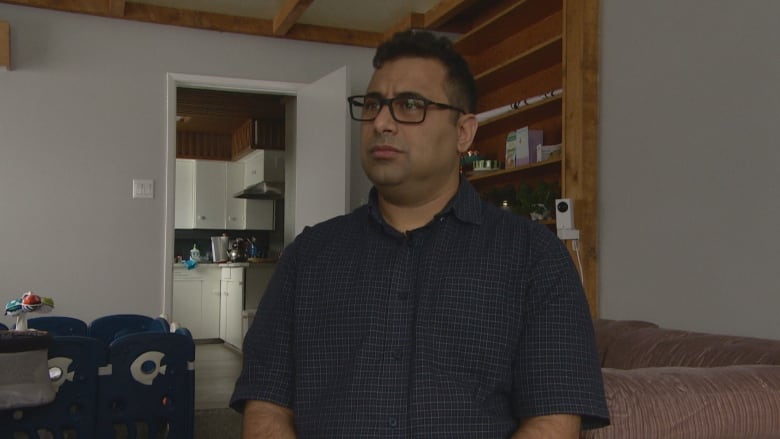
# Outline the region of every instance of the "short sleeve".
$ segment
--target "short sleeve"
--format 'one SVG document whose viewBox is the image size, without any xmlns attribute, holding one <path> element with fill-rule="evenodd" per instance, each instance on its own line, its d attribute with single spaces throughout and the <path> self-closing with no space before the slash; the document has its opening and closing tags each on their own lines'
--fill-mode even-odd
<svg viewBox="0 0 780 439">
<path fill-rule="evenodd" d="M 248 400 L 262 400 L 288 407 L 293 405 L 294 385 L 293 328 L 296 261 L 296 242 L 293 242 L 284 252 L 272 277 L 243 343 L 243 367 L 230 401 L 230 406 L 239 411 L 243 410 L 244 402 Z"/>
<path fill-rule="evenodd" d="M 602 376 L 589 309 L 578 273 L 565 246 L 551 233 L 545 231 L 531 241 L 541 243 L 533 248 L 531 256 L 534 260 L 529 288 L 523 299 L 524 319 L 523 331 L 513 366 L 515 415 L 520 418 L 554 414 L 577 414 L 582 416 L 584 428 L 595 428 L 609 424 Z"/>
</svg>

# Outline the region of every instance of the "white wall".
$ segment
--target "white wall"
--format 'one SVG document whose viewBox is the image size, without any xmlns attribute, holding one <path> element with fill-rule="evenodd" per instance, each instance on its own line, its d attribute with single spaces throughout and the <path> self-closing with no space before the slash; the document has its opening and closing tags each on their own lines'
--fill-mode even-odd
<svg viewBox="0 0 780 439">
<path fill-rule="evenodd" d="M 55 314 L 69 315 L 88 320 L 110 313 L 127 312 L 155 315 L 162 311 L 165 190 L 165 89 L 167 72 L 306 83 L 314 80 L 346 64 L 349 68 L 354 92 L 363 92 L 371 73 L 372 49 L 327 45 L 205 31 L 56 12 L 18 6 L 0 5 L 0 18 L 11 25 L 13 71 L 0 73 L 0 282 L 0 301 L 4 303 L 28 290 L 56 299 Z M 149 200 L 131 199 L 132 178 L 154 179 L 156 198 Z M 2 323 L 13 323 L 9 317 L 0 317 Z M 353 194 L 362 187 L 353 184 Z"/>
<path fill-rule="evenodd" d="M 601 316 L 609 318 L 647 319 L 668 327 L 780 338 L 780 279 L 780 142 L 776 133 L 780 125 L 780 2 L 773 0 L 726 1 L 660 0 L 602 0 L 600 191 Z"/>
</svg>

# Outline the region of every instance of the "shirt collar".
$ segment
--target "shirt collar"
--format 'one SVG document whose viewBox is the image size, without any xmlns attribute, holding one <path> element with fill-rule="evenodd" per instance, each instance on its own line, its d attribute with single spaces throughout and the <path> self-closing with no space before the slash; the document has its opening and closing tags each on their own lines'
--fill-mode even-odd
<svg viewBox="0 0 780 439">
<path fill-rule="evenodd" d="M 479 225 L 483 223 L 482 201 L 476 190 L 466 178 L 461 175 L 458 190 L 455 195 L 441 212 L 436 217 L 446 216 L 452 214 L 459 220 L 463 222 Z M 369 194 L 369 199 L 367 204 L 370 216 L 381 224 L 386 224 L 378 207 L 378 194 L 376 188 L 372 187 Z"/>
</svg>

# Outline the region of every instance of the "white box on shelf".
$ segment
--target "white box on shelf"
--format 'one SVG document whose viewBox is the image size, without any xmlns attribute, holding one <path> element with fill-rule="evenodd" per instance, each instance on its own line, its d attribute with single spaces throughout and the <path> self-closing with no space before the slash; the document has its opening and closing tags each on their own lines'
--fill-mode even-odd
<svg viewBox="0 0 780 439">
<path fill-rule="evenodd" d="M 537 145 L 536 150 L 536 156 L 537 162 L 541 162 L 556 157 L 560 157 L 561 143 L 553 145 Z"/>
</svg>

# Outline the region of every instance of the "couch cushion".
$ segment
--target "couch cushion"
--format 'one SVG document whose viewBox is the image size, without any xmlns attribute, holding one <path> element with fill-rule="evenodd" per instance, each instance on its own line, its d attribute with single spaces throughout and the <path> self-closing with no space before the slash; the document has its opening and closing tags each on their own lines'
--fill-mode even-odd
<svg viewBox="0 0 780 439">
<path fill-rule="evenodd" d="M 591 439 L 622 439 L 626 438 L 665 439 L 780 438 L 780 366 L 745 365 L 707 368 L 664 367 L 627 370 L 603 368 L 607 401 L 612 425 L 596 430 L 583 431 L 581 438 Z"/>
<path fill-rule="evenodd" d="M 612 343 L 619 337 L 631 331 L 642 328 L 656 328 L 659 326 L 654 323 L 636 320 L 622 320 L 596 319 L 593 321 L 596 338 L 596 342 L 600 357 L 602 366 L 605 366 L 604 362 L 608 351 Z"/>
<path fill-rule="evenodd" d="M 780 365 L 780 341 L 747 337 L 718 335 L 660 328 L 645 327 L 631 331 L 623 331 L 613 336 L 602 362 L 602 366 L 620 369 L 631 369 L 645 367 L 683 366 L 688 367 L 711 367 L 741 364 L 763 364 Z"/>
</svg>

